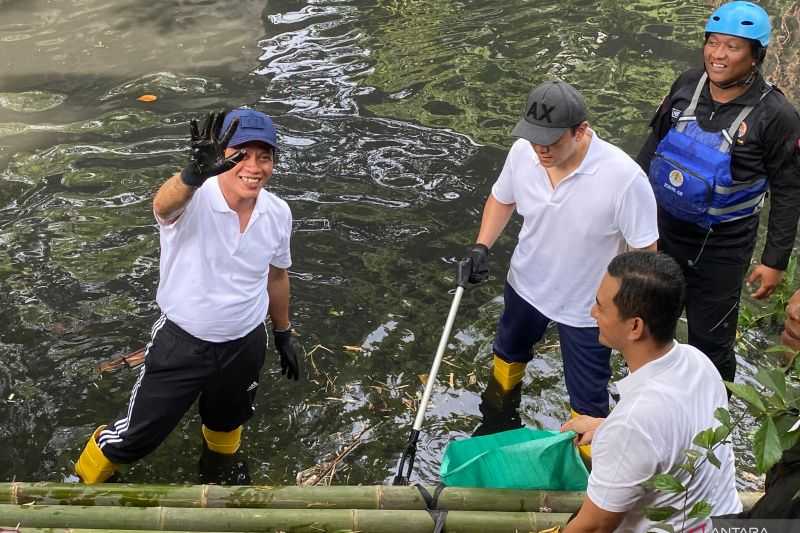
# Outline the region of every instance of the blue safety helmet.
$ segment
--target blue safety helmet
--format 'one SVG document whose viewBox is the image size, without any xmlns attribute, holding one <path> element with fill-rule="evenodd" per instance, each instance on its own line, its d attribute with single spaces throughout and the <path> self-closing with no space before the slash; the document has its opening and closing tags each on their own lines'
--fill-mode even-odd
<svg viewBox="0 0 800 533">
<path fill-rule="evenodd" d="M 771 26 L 768 14 L 762 7 L 751 2 L 737 0 L 724 4 L 715 10 L 708 20 L 705 29 L 706 34 L 711 33 L 725 34 L 755 41 L 765 48 L 768 46 L 771 30 Z"/>
</svg>

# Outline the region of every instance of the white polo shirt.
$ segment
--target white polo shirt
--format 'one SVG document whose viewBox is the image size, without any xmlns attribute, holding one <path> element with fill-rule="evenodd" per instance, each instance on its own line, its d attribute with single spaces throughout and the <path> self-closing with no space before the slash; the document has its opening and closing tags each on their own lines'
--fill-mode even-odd
<svg viewBox="0 0 800 533">
<path fill-rule="evenodd" d="M 503 170 L 492 188 L 493 198 L 504 204 L 514 204 L 524 220 L 511 261 L 508 282 L 521 297 L 553 321 L 576 327 L 595 327 L 596 323 L 589 314 L 597 289 L 611 259 L 623 251 L 626 243 L 633 248 L 642 248 L 656 242 L 658 235 L 655 197 L 647 178 L 636 162 L 618 148 L 604 141 L 594 131 L 583 163 L 554 189 L 530 142 L 521 138 L 514 143 L 507 156 Z"/>
<path fill-rule="evenodd" d="M 211 177 L 198 189 L 177 221 L 169 225 L 159 220 L 161 249 L 160 262 L 160 279 L 156 302 L 168 318 L 193 336 L 211 342 L 221 342 L 241 338 L 265 320 L 269 304 L 267 277 L 270 265 L 285 269 L 291 265 L 290 242 L 292 219 L 287 203 L 265 189 L 260 191 L 252 214 L 244 233 L 240 233 L 238 214 L 227 205 L 216 177 Z"/>
<path fill-rule="evenodd" d="M 720 375 L 707 356 L 692 346 L 676 343 L 667 354 L 643 366 L 616 383 L 621 399 L 595 433 L 592 443 L 592 471 L 588 482 L 587 495 L 595 505 L 609 512 L 628 512 L 616 531 L 623 532 L 646 532 L 652 524 L 643 514 L 643 508 L 670 506 L 682 509 L 685 494 L 663 493 L 641 487 L 643 483 L 658 473 L 678 474 L 677 467 L 685 461 L 684 450 L 691 447 L 694 436 L 702 430 L 720 425 L 713 416 L 716 408 L 728 408 L 727 394 Z M 690 510 L 697 501 L 704 499 L 713 506 L 713 515 L 741 512 L 742 506 L 736 490 L 734 456 L 731 447 L 725 444 L 714 450 L 721 464 L 720 470 L 706 461 L 698 471 L 690 486 L 686 508 Z M 687 521 L 685 530 L 689 531 L 703 523 L 695 519 Z M 683 517 L 668 522 L 679 532 Z M 688 480 L 688 474 L 681 471 L 679 478 L 685 485 Z"/>
</svg>

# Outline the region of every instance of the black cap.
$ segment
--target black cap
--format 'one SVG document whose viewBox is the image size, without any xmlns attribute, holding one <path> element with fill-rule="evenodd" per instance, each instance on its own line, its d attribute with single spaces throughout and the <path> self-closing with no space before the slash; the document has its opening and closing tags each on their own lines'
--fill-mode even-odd
<svg viewBox="0 0 800 533">
<path fill-rule="evenodd" d="M 548 145 L 555 143 L 566 130 L 581 123 L 586 120 L 587 114 L 584 99 L 578 91 L 566 82 L 557 80 L 544 82 L 530 90 L 521 118 L 512 131 L 512 135 L 525 139 L 535 144 Z"/>
</svg>

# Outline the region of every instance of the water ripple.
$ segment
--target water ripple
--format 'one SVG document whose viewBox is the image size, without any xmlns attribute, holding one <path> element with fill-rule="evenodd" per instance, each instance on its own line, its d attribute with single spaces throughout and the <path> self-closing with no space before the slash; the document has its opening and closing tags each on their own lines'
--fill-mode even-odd
<svg viewBox="0 0 800 533">
<path fill-rule="evenodd" d="M 95 363 L 143 345 L 158 311 L 154 298 L 158 280 L 159 235 L 150 209 L 153 191 L 185 163 L 187 121 L 217 109 L 246 104 L 274 116 L 281 146 L 269 188 L 288 201 L 293 211 L 292 317 L 308 354 L 308 383 L 291 384 L 281 377 L 275 354 L 270 350 L 256 412 L 245 437 L 255 482 L 293 483 L 297 472 L 321 461 L 351 436 L 382 421 L 347 465 L 350 483 L 373 483 L 390 478 L 414 416 L 421 389 L 418 376 L 428 370 L 455 285 L 455 260 L 476 236 L 482 203 L 502 165 L 513 125 L 530 85 L 558 75 L 582 89 L 590 106 L 590 120 L 602 136 L 637 151 L 650 115 L 677 72 L 696 61 L 707 6 L 682 0 L 587 3 L 577 1 L 513 0 L 506 2 L 311 0 L 245 0 L 232 7 L 221 0 L 166 0 L 160 3 L 34 0 L 5 3 L 0 31 L 0 293 L 0 421 L 0 478 L 59 480 L 67 476 L 88 432 L 124 411 L 134 374 L 121 372 L 97 378 Z M 478 405 L 489 376 L 492 336 L 501 308 L 502 279 L 520 222 L 515 219 L 493 249 L 492 280 L 465 295 L 422 437 L 416 474 L 423 481 L 436 481 L 441 454 L 449 439 L 467 436 L 483 421 Z M 520 415 L 527 425 L 556 428 L 568 413 L 562 366 L 552 331 L 527 370 Z M 158 451 L 126 471 L 126 482 L 193 482 L 199 431 L 200 419 L 193 410 Z M 742 487 L 758 487 L 745 426 L 734 438 Z M 795 77 L 791 30 L 783 55 L 768 58 L 788 86 Z M 742 379 L 751 380 L 756 350 L 742 355 Z M 753 342 L 761 348 L 776 336 L 772 330 Z M 154 103 L 136 101 L 144 92 L 159 96 Z"/>
</svg>

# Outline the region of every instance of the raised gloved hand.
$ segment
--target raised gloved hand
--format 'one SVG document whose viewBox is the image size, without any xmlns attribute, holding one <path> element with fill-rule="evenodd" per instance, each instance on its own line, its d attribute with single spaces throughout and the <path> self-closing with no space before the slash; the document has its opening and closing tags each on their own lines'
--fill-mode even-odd
<svg viewBox="0 0 800 533">
<path fill-rule="evenodd" d="M 298 355 L 300 348 L 298 341 L 294 337 L 291 328 L 283 331 L 277 331 L 273 329 L 273 333 L 276 349 L 280 355 L 281 375 L 286 375 L 288 379 L 298 381 L 301 373 L 301 367 L 300 363 L 301 359 Z"/>
<path fill-rule="evenodd" d="M 476 284 L 485 281 L 489 277 L 488 260 L 489 249 L 485 245 L 476 243 L 468 247 L 466 253 L 465 257 L 458 265 L 458 285 L 464 287 L 467 283 Z"/>
<path fill-rule="evenodd" d="M 224 154 L 228 144 L 238 127 L 239 119 L 234 119 L 224 134 L 220 137 L 225 113 L 209 113 L 201 132 L 198 128 L 198 123 L 196 119 L 190 120 L 190 157 L 189 162 L 181 173 L 181 179 L 187 186 L 199 187 L 210 177 L 226 172 L 232 168 L 245 157 L 244 151 L 239 151 L 226 159 Z"/>
</svg>

